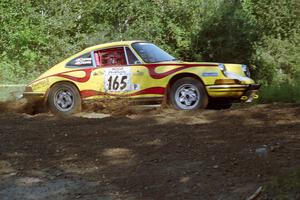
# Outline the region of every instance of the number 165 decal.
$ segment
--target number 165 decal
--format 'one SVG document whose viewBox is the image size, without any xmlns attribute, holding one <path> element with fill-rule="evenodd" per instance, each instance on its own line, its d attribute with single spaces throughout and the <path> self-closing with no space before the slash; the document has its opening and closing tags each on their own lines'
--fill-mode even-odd
<svg viewBox="0 0 300 200">
<path fill-rule="evenodd" d="M 131 87 L 131 73 L 130 68 L 126 67 L 116 67 L 114 68 L 106 68 L 105 71 L 104 75 L 105 75 L 104 79 L 105 83 L 105 91 L 111 91 L 122 92 L 129 91 Z"/>
</svg>

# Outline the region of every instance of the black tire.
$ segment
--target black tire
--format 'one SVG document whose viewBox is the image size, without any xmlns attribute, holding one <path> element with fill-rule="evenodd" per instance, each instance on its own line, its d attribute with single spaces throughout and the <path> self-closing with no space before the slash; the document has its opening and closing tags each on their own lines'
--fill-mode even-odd
<svg viewBox="0 0 300 200">
<path fill-rule="evenodd" d="M 179 110 L 192 110 L 203 109 L 207 107 L 208 103 L 208 96 L 204 87 L 200 81 L 194 78 L 188 77 L 184 78 L 182 78 L 178 80 L 171 86 L 169 99 L 173 107 Z"/>
<path fill-rule="evenodd" d="M 80 112 L 82 104 L 81 97 L 78 90 L 77 89 L 73 84 L 63 82 L 65 83 L 58 83 L 53 86 L 50 90 L 47 101 L 50 111 L 54 114 L 64 116 L 71 115 Z"/>
</svg>

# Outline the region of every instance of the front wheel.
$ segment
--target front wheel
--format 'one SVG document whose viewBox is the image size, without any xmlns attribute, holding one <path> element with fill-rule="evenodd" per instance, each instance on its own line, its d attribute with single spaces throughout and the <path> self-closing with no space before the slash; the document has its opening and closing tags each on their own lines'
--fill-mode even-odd
<svg viewBox="0 0 300 200">
<path fill-rule="evenodd" d="M 70 115 L 81 111 L 81 98 L 79 93 L 76 87 L 69 83 L 58 83 L 51 88 L 48 97 L 48 105 L 51 112 L 55 114 L 62 115 Z"/>
<path fill-rule="evenodd" d="M 177 80 L 171 87 L 170 94 L 170 99 L 172 104 L 176 109 L 183 110 L 196 110 L 200 108 L 206 108 L 208 104 L 208 97 L 206 92 L 201 82 L 193 78 L 188 77 Z"/>
</svg>

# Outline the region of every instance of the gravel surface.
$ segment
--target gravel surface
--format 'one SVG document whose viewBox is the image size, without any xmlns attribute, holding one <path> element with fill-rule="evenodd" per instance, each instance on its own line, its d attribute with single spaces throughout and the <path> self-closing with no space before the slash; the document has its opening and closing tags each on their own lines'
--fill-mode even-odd
<svg viewBox="0 0 300 200">
<path fill-rule="evenodd" d="M 171 199 L 219 199 L 226 200 L 245 199 L 253 194 L 260 186 L 264 186 L 271 178 L 300 166 L 300 106 L 288 104 L 260 105 L 222 110 L 200 110 L 196 112 L 183 112 L 166 109 L 154 108 L 115 115 L 104 114 L 92 112 L 79 114 L 75 117 L 59 118 L 47 113 L 41 113 L 34 115 L 14 112 L 4 108 L 2 103 L 0 118 L 0 199 L 6 200 L 57 199 L 76 199 L 107 200 L 124 199 L 133 200 L 140 199 L 144 200 Z M 258 199 L 268 199 L 263 190 Z"/>
</svg>

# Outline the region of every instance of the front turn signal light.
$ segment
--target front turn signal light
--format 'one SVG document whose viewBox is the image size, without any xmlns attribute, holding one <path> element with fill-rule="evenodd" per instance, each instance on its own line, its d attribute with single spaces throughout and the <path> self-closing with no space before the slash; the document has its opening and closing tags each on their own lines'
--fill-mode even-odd
<svg viewBox="0 0 300 200">
<path fill-rule="evenodd" d="M 240 81 L 236 79 L 217 79 L 215 82 L 216 85 L 227 85 L 236 84 L 240 84 Z"/>
</svg>

